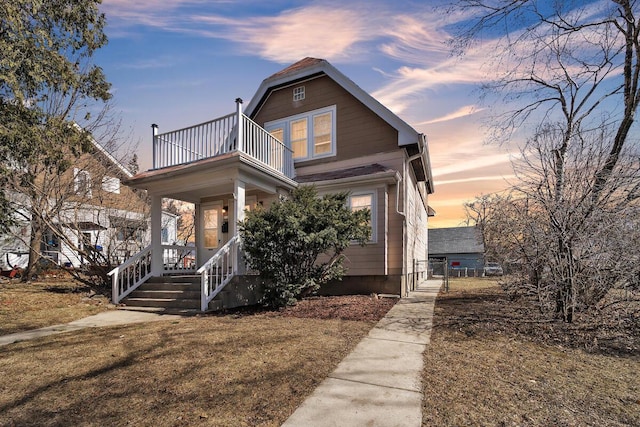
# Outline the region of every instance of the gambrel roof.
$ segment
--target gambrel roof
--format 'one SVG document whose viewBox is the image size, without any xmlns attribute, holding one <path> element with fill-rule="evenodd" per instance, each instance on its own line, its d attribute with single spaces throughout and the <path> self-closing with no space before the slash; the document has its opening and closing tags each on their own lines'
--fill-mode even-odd
<svg viewBox="0 0 640 427">
<path fill-rule="evenodd" d="M 328 76 L 341 86 L 357 99 L 398 131 L 398 146 L 417 144 L 420 134 L 409 125 L 388 109 L 324 59 L 311 58 L 307 57 L 270 76 L 263 81 L 256 93 L 245 109 L 245 113 L 251 117 L 255 116 L 262 105 L 266 100 L 272 90 L 291 85 L 323 74 Z"/>
<path fill-rule="evenodd" d="M 416 169 L 419 180 L 426 181 L 429 193 L 433 192 L 433 181 L 427 143 L 425 135 L 418 132 L 383 105 L 337 69 L 324 59 L 307 57 L 264 79 L 255 94 L 246 107 L 244 112 L 253 119 L 267 100 L 271 92 L 278 89 L 294 85 L 319 76 L 326 75 L 338 84 L 350 94 L 386 122 L 398 132 L 398 146 L 406 149 L 410 156 L 423 152 L 421 166 L 422 170 Z"/>
</svg>

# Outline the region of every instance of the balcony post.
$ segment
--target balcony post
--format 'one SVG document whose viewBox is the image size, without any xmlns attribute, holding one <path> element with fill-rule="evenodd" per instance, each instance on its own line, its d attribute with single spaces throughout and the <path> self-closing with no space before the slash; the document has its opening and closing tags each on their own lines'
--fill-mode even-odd
<svg viewBox="0 0 640 427">
<path fill-rule="evenodd" d="M 241 98 L 236 98 L 235 102 L 237 107 L 237 150 L 240 152 L 244 152 L 244 140 L 243 142 L 244 137 L 243 132 L 244 128 L 243 117 L 242 105 L 243 101 Z"/>
<path fill-rule="evenodd" d="M 157 146 L 157 138 L 156 138 L 158 134 L 158 125 L 154 123 L 154 124 L 151 125 L 152 129 L 152 142 L 153 164 L 153 169 L 159 168 L 158 167 L 159 162 L 157 157 L 159 153 Z"/>
</svg>

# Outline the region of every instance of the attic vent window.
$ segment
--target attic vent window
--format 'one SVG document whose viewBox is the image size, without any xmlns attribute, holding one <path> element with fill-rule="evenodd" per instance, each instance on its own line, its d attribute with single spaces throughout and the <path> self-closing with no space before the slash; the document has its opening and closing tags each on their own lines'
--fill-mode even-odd
<svg viewBox="0 0 640 427">
<path fill-rule="evenodd" d="M 304 86 L 300 86 L 293 89 L 293 101 L 300 101 L 305 99 L 305 88 Z"/>
</svg>

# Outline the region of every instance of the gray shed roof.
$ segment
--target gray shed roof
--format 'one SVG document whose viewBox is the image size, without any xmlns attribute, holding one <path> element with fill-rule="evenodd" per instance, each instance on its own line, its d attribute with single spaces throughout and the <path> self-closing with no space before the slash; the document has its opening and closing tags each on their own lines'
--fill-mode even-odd
<svg viewBox="0 0 640 427">
<path fill-rule="evenodd" d="M 484 253 L 484 248 L 482 242 L 482 238 L 479 230 L 474 227 L 454 227 L 450 228 L 428 229 L 428 249 L 429 255 L 476 253 Z"/>
</svg>

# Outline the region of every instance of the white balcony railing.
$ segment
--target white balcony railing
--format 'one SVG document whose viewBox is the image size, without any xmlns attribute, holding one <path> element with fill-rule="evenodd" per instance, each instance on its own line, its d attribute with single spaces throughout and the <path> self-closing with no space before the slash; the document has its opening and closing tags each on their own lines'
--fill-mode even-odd
<svg viewBox="0 0 640 427">
<path fill-rule="evenodd" d="M 156 133 L 158 127 L 154 127 L 153 154 L 153 165 L 155 169 L 184 164 L 203 159 L 216 157 L 233 152 L 241 152 L 249 156 L 275 171 L 289 178 L 294 178 L 293 155 L 292 150 L 248 117 L 242 113 L 239 102 L 237 112 L 210 121 L 186 128 L 161 134 Z"/>
</svg>

